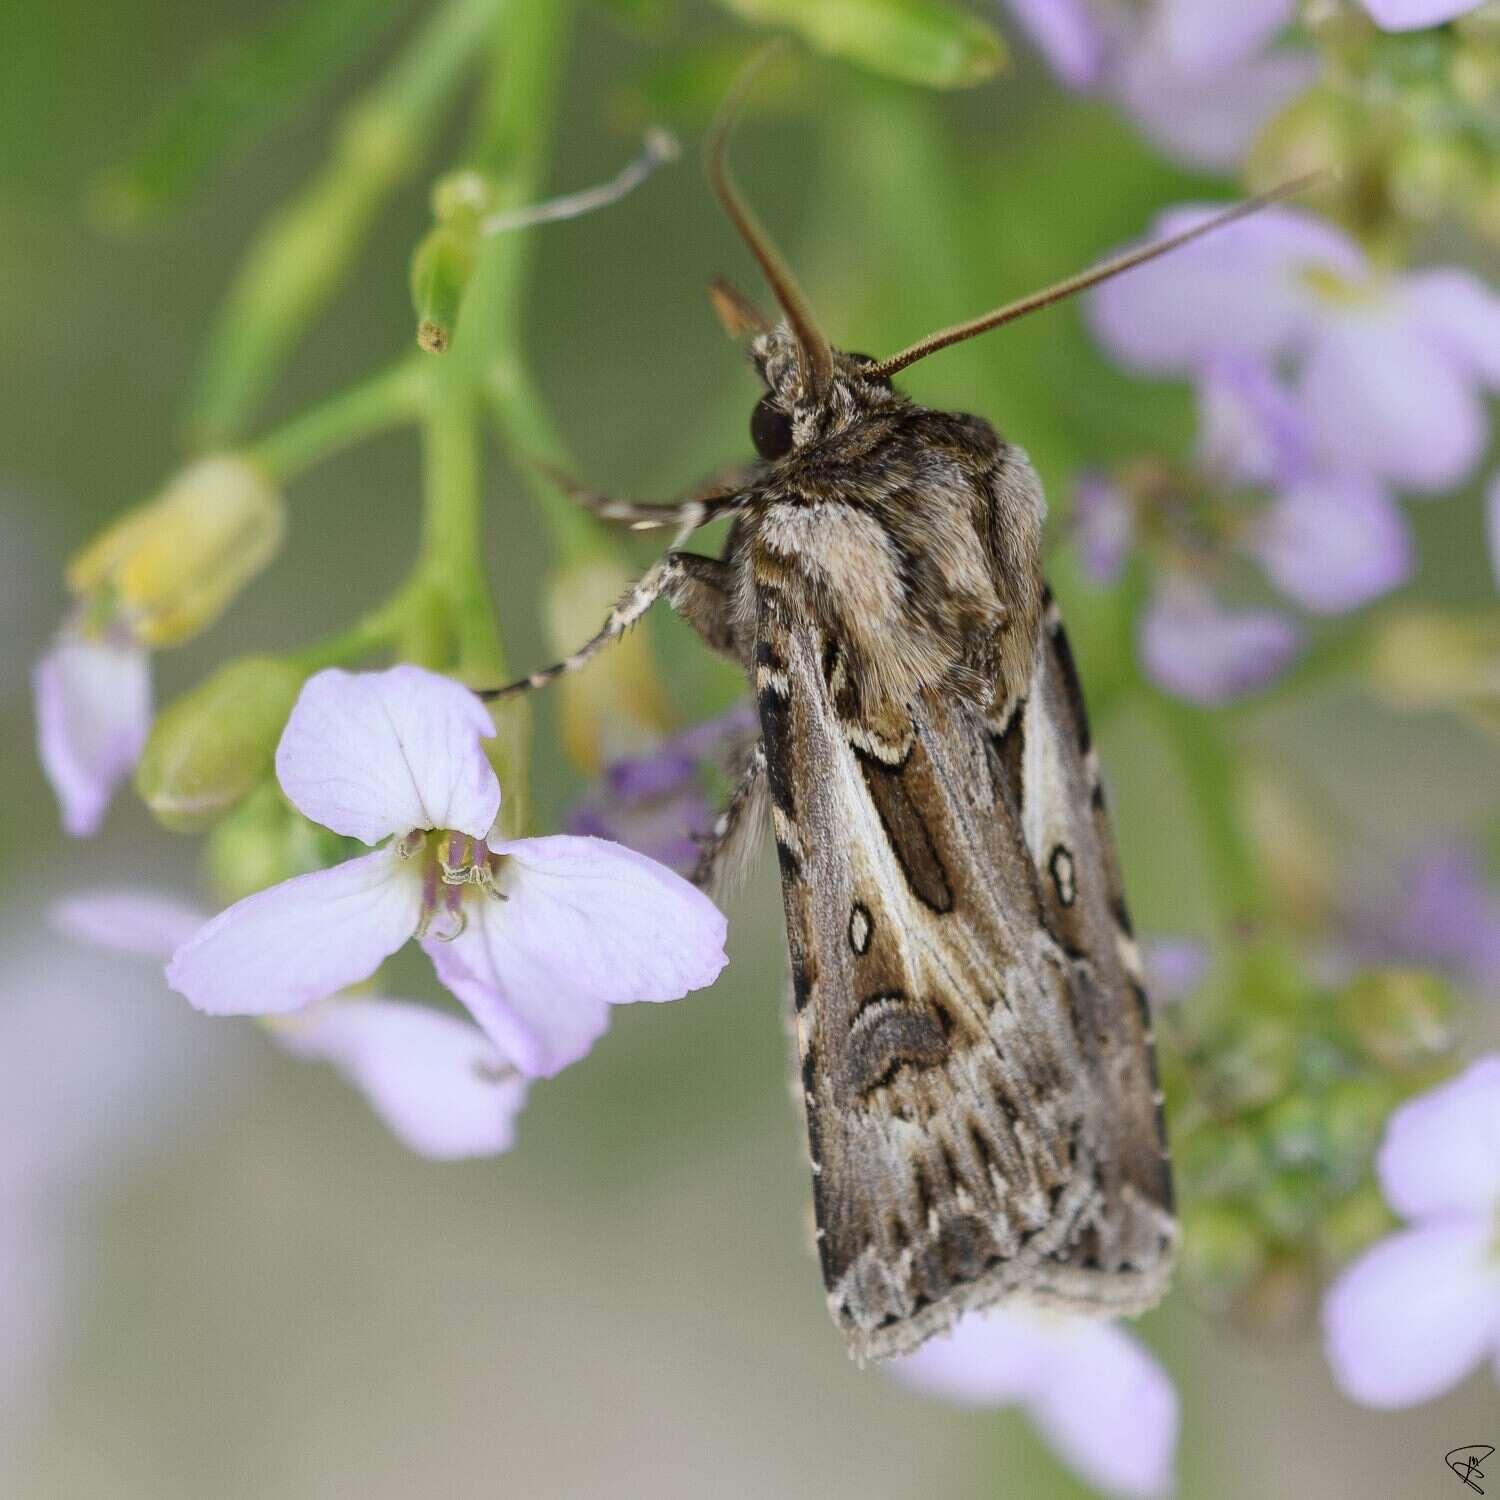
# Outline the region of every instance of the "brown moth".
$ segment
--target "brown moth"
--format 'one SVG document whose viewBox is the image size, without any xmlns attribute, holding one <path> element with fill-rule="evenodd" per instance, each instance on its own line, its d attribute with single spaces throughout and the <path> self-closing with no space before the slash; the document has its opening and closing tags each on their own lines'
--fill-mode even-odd
<svg viewBox="0 0 1500 1500">
<path fill-rule="evenodd" d="M 1040 572 L 1043 493 L 1025 453 L 976 416 L 925 409 L 895 389 L 889 377 L 929 353 L 1066 296 L 1261 205 L 1256 199 L 1179 238 L 1149 246 L 880 361 L 834 350 L 819 331 L 800 289 L 727 177 L 721 123 L 707 149 L 708 172 L 727 213 L 760 264 L 785 316 L 773 326 L 727 284 L 714 287 L 714 303 L 731 332 L 754 332 L 749 356 L 766 389 L 749 422 L 760 462 L 734 482 L 677 506 L 649 506 L 579 494 L 599 514 L 640 527 L 677 526 L 677 540 L 576 655 L 490 696 L 536 687 L 584 664 L 664 597 L 710 646 L 743 666 L 755 691 L 762 733 L 695 877 L 705 885 L 768 805 L 781 871 L 791 962 L 795 1031 L 810 1147 L 817 1242 L 830 1308 L 857 1360 L 904 1354 L 969 1310 L 1014 1301 L 1097 1315 L 1142 1312 L 1166 1290 L 1178 1237 L 1149 1010 L 1081 691 L 1062 621 Z M 695 528 L 724 515 L 734 518 L 720 558 L 679 550 Z"/>
</svg>

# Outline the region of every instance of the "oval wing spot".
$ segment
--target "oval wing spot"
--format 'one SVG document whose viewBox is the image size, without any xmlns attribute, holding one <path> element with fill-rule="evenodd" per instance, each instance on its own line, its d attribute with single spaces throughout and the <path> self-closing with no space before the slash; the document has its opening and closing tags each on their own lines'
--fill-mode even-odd
<svg viewBox="0 0 1500 1500">
<path fill-rule="evenodd" d="M 868 951 L 872 930 L 872 921 L 870 911 L 862 904 L 856 903 L 851 912 L 848 928 L 848 937 L 851 949 L 857 955 L 862 956 Z"/>
<path fill-rule="evenodd" d="M 1071 852 L 1060 843 L 1053 848 L 1049 861 L 1049 868 L 1058 899 L 1063 907 L 1068 908 L 1074 905 L 1077 894 L 1075 869 Z"/>
</svg>

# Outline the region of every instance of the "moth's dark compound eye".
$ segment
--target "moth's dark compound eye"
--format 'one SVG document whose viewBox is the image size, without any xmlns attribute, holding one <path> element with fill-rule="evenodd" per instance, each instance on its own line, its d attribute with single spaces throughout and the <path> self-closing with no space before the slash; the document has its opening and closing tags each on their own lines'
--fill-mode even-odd
<svg viewBox="0 0 1500 1500">
<path fill-rule="evenodd" d="M 761 457 L 767 460 L 777 460 L 789 453 L 793 444 L 791 417 L 772 404 L 770 397 L 760 399 L 753 411 L 750 422 L 750 432 L 753 444 Z"/>
</svg>

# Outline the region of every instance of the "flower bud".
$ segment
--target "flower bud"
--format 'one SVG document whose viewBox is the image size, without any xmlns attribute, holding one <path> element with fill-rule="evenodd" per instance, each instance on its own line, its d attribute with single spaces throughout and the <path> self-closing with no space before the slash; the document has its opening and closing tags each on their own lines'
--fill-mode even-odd
<svg viewBox="0 0 1500 1500">
<path fill-rule="evenodd" d="M 988 23 L 941 0 L 723 0 L 728 8 L 750 23 L 794 30 L 810 47 L 888 77 L 936 88 L 969 87 L 987 80 L 1003 68 L 1008 58 L 1003 40 Z"/>
<path fill-rule="evenodd" d="M 1428 1065 L 1453 1044 L 1452 993 L 1439 977 L 1423 970 L 1377 970 L 1358 977 L 1338 999 L 1340 1016 L 1354 1043 L 1372 1060 L 1387 1070 L 1403 1071 Z"/>
<path fill-rule="evenodd" d="M 561 678 L 560 732 L 565 753 L 577 769 L 596 775 L 605 761 L 639 753 L 659 740 L 669 724 L 669 708 L 654 665 L 647 634 L 638 626 L 611 648 L 610 659 Z M 593 555 L 564 565 L 547 591 L 546 618 L 550 642 L 559 655 L 571 652 L 598 630 L 600 623 L 632 584 L 631 575 L 612 557 Z"/>
<path fill-rule="evenodd" d="M 201 631 L 225 609 L 240 589 L 272 559 L 282 540 L 286 524 L 282 498 L 268 477 L 245 456 L 227 453 L 204 458 L 179 473 L 158 496 L 127 513 L 78 553 L 68 567 L 68 585 L 75 594 L 103 601 L 139 643 L 153 647 L 177 645 Z"/>
<path fill-rule="evenodd" d="M 1258 1184 L 1265 1170 L 1261 1145 L 1254 1132 L 1244 1123 L 1226 1122 L 1203 1125 L 1190 1132 L 1174 1151 L 1175 1162 L 1185 1194 L 1194 1198 L 1221 1198 L 1244 1193 Z"/>
<path fill-rule="evenodd" d="M 214 826 L 207 844 L 207 871 L 211 884 L 225 902 L 232 902 L 291 877 L 335 864 L 352 852 L 365 852 L 362 848 L 309 821 L 288 804 L 277 785 L 268 779 Z"/>
<path fill-rule="evenodd" d="M 1327 1260 L 1334 1263 L 1343 1262 L 1392 1229 L 1396 1222 L 1375 1183 L 1367 1183 L 1334 1204 L 1318 1227 L 1316 1241 L 1318 1248 Z"/>
<path fill-rule="evenodd" d="M 157 820 L 174 831 L 193 833 L 215 822 L 270 776 L 276 745 L 302 685 L 304 672 L 286 661 L 270 657 L 247 657 L 230 663 L 168 707 L 154 725 L 135 775 L 138 792 Z"/>
</svg>

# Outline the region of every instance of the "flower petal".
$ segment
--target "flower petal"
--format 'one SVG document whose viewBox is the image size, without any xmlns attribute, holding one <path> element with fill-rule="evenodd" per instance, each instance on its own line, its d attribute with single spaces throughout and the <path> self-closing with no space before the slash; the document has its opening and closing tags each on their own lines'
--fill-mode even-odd
<svg viewBox="0 0 1500 1500">
<path fill-rule="evenodd" d="M 1482 0 L 1363 0 L 1365 7 L 1378 25 L 1387 30 L 1394 31 L 1417 29 L 1441 24 L 1476 8 Z"/>
<path fill-rule="evenodd" d="M 1007 0 L 1009 10 L 1034 47 L 1040 52 L 1061 82 L 1073 89 L 1087 91 L 1097 86 L 1101 78 L 1108 46 L 1108 39 L 1097 23 L 1084 0 Z"/>
<path fill-rule="evenodd" d="M 64 934 L 102 948 L 166 961 L 207 921 L 207 914 L 191 903 L 169 893 L 130 888 L 98 889 L 73 893 L 56 901 L 49 912 L 54 926 Z"/>
<path fill-rule="evenodd" d="M 640 854 L 600 839 L 557 836 L 491 844 L 495 852 L 509 857 L 498 878 L 503 900 L 478 901 L 463 932 L 451 941 L 423 940 L 440 976 L 524 1074 L 548 1077 L 584 1055 L 606 1026 L 608 1004 L 675 999 L 712 982 L 724 966 L 725 919 L 709 899 L 672 872 Z"/>
<path fill-rule="evenodd" d="M 993 1308 L 985 1313 L 964 1315 L 950 1333 L 930 1339 L 912 1353 L 885 1362 L 880 1368 L 901 1384 L 924 1395 L 977 1408 L 997 1408 L 1012 1404 L 1040 1388 L 1052 1350 L 1044 1321 L 1034 1314 Z"/>
<path fill-rule="evenodd" d="M 1040 1312 L 996 1309 L 963 1317 L 951 1335 L 930 1340 L 913 1353 L 888 1362 L 881 1368 L 900 1383 L 922 1394 L 976 1408 L 1022 1404 L 1059 1455 L 1095 1486 L 1119 1494 L 1153 1496 L 1170 1490 L 1178 1422 L 1176 1394 L 1164 1371 L 1137 1341 L 1113 1324 L 1086 1318 L 1068 1318 Z"/>
<path fill-rule="evenodd" d="M 1405 1217 L 1419 1218 L 1448 1213 L 1490 1214 L 1500 1202 L 1500 1053 L 1482 1057 L 1455 1078 L 1404 1103 L 1391 1116 L 1377 1158 L 1377 1170 L 1383 1192 L 1393 1208 Z"/>
<path fill-rule="evenodd" d="M 114 789 L 138 762 L 150 728 L 152 705 L 149 656 L 138 646 L 64 638 L 40 659 L 33 672 L 39 759 L 60 804 L 64 830 L 72 836 L 88 836 L 98 831 Z"/>
<path fill-rule="evenodd" d="M 1114 79 L 1119 102 L 1147 138 L 1172 159 L 1189 166 L 1222 171 L 1238 166 L 1267 122 L 1318 77 L 1319 62 L 1306 52 L 1288 51 L 1251 58 L 1221 72 L 1205 74 L 1184 71 L 1159 50 L 1139 46 L 1126 53 Z"/>
<path fill-rule="evenodd" d="M 1138 647 L 1143 668 L 1160 689 L 1191 702 L 1208 706 L 1233 700 L 1264 688 L 1286 669 L 1301 649 L 1301 637 L 1293 620 L 1272 610 L 1257 609 L 1233 611 L 1222 608 L 1207 591 L 1184 582 L 1167 585 L 1147 607 L 1138 621 Z"/>
<path fill-rule="evenodd" d="M 1221 74 L 1261 51 L 1293 18 L 1296 0 L 1238 0 L 1230 7 L 1205 5 L 1202 0 L 1157 0 L 1150 14 L 1145 43 L 1159 52 L 1177 70 L 1188 73 Z"/>
<path fill-rule="evenodd" d="M 285 793 L 307 818 L 371 845 L 392 834 L 418 829 L 447 829 L 486 838 L 500 807 L 500 787 L 480 742 L 496 731 L 480 699 L 461 684 L 413 666 L 401 665 L 379 673 L 353 674 L 331 668 L 308 680 L 286 725 L 276 756 L 277 776 Z"/>
<path fill-rule="evenodd" d="M 1069 519 L 1083 572 L 1095 583 L 1107 587 L 1119 582 L 1135 543 L 1135 515 L 1130 499 L 1118 485 L 1098 473 L 1080 474 L 1076 484 Z"/>
<path fill-rule="evenodd" d="M 1323 1303 L 1325 1350 L 1336 1381 L 1351 1399 L 1377 1408 L 1400 1408 L 1431 1400 L 1457 1384 L 1500 1341 L 1500 1268 L 1489 1254 L 1492 1228 L 1487 1219 L 1443 1222 L 1390 1235 L 1355 1260 L 1334 1282 Z"/>
<path fill-rule="evenodd" d="M 270 1034 L 285 1050 L 302 1059 L 330 1063 L 358 1090 L 399 1141 L 415 1153 L 440 1161 L 503 1153 L 514 1144 L 515 1121 L 526 1100 L 528 1085 L 487 1037 L 474 1025 L 424 1006 L 376 998 L 355 997 L 328 1001 L 273 1027 Z"/>
<path fill-rule="evenodd" d="M 1350 474 L 1306 481 L 1287 490 L 1265 513 L 1252 546 L 1270 580 L 1288 597 L 1312 613 L 1341 613 L 1354 610 L 1399 586 L 1410 575 L 1413 548 L 1405 515 L 1379 483 Z"/>
<path fill-rule="evenodd" d="M 1464 367 L 1427 336 L 1392 298 L 1323 321 L 1299 378 L 1301 399 L 1322 458 L 1334 470 L 1373 473 L 1404 489 L 1443 492 L 1464 480 L 1478 462 L 1487 443 L 1488 423 L 1472 379 Z"/>
<path fill-rule="evenodd" d="M 1304 277 L 1307 269 L 1322 269 L 1354 281 L 1365 276 L 1364 256 L 1352 240 L 1319 218 L 1288 207 L 1274 206 L 1101 285 L 1085 297 L 1085 312 L 1092 331 L 1114 358 L 1127 365 L 1155 374 L 1185 373 L 1216 353 L 1228 350 L 1266 357 L 1277 356 L 1299 344 L 1313 325 L 1317 305 Z M 1225 208 L 1227 204 L 1195 204 L 1176 207 L 1157 217 L 1150 237 L 1155 240 L 1185 231 Z"/>
<path fill-rule="evenodd" d="M 294 1010 L 371 976 L 380 963 L 413 935 L 422 912 L 420 873 L 392 851 L 384 850 L 292 879 L 241 900 L 212 919 L 174 955 L 166 970 L 168 983 L 199 1009 L 211 1014 L 267 1014 Z"/>
<path fill-rule="evenodd" d="M 1486 282 L 1472 272 L 1456 267 L 1442 267 L 1409 275 L 1403 279 L 1403 295 L 1412 315 L 1427 335 L 1477 379 L 1492 388 L 1500 387 L 1500 297 Z"/>
<path fill-rule="evenodd" d="M 1169 1376 L 1146 1348 L 1117 1324 L 1079 1317 L 1059 1337 L 1042 1392 L 1025 1403 L 1040 1430 L 1062 1458 L 1095 1487 L 1111 1493 L 1149 1498 L 1171 1492 L 1179 1425 L 1178 1397 Z"/>
<path fill-rule="evenodd" d="M 1277 378 L 1267 359 L 1227 350 L 1208 359 L 1198 381 L 1199 440 L 1199 462 L 1235 482 L 1278 487 L 1306 478 L 1310 463 L 1311 440 L 1304 417 L 1290 390 Z"/>
</svg>

